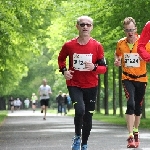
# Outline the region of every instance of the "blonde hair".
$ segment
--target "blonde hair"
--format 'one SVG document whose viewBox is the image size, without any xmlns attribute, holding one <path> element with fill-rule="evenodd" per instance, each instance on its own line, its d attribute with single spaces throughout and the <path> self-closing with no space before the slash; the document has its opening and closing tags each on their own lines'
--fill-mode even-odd
<svg viewBox="0 0 150 150">
<path fill-rule="evenodd" d="M 131 17 L 126 17 L 123 22 L 123 25 L 129 25 L 132 21 L 133 23 L 136 27 L 136 23 L 135 20 Z"/>
<path fill-rule="evenodd" d="M 89 20 L 93 25 L 93 19 L 91 17 L 87 16 L 81 16 L 77 18 L 77 24 L 79 24 L 82 19 L 86 19 Z"/>
</svg>

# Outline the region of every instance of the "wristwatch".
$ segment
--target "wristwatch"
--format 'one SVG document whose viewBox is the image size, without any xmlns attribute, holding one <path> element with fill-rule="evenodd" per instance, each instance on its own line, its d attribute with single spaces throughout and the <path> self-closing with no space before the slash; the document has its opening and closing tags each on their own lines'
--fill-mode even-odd
<svg viewBox="0 0 150 150">
<path fill-rule="evenodd" d="M 64 71 L 67 71 L 67 68 L 63 68 L 62 71 L 63 76 L 64 75 Z"/>
<path fill-rule="evenodd" d="M 94 64 L 94 69 L 91 71 L 96 71 L 96 70 L 98 66 L 98 64 Z"/>
</svg>

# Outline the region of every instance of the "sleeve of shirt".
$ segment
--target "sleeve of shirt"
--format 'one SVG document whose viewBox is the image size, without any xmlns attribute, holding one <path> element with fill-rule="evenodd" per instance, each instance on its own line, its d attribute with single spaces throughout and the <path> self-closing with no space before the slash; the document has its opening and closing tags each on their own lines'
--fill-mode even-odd
<svg viewBox="0 0 150 150">
<path fill-rule="evenodd" d="M 107 71 L 107 67 L 105 66 L 99 66 L 98 64 L 96 71 L 98 74 L 103 74 Z M 98 48 L 99 58 L 99 59 L 103 59 L 104 57 L 104 50 L 102 45 L 100 44 Z"/>
<path fill-rule="evenodd" d="M 146 61 L 150 61 L 150 54 L 146 49 L 146 44 L 149 42 L 150 38 L 150 21 L 146 23 L 145 27 L 144 27 L 140 36 L 140 38 L 138 42 L 137 52 L 138 52 L 142 59 Z"/>
<path fill-rule="evenodd" d="M 115 55 L 119 57 L 123 55 L 122 54 L 120 48 L 120 42 L 118 42 L 116 48 Z"/>
<path fill-rule="evenodd" d="M 61 72 L 65 67 L 66 69 L 66 59 L 68 55 L 67 50 L 67 46 L 65 43 L 62 47 L 62 48 L 58 56 L 58 64 L 60 71 Z"/>
</svg>

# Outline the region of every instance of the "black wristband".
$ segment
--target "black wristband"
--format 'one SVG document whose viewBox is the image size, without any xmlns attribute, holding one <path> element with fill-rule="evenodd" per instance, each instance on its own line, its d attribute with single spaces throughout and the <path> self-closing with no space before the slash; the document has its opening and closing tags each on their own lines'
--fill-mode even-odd
<svg viewBox="0 0 150 150">
<path fill-rule="evenodd" d="M 96 70 L 98 66 L 98 64 L 94 64 L 94 69 L 91 71 L 96 71 Z"/>
<path fill-rule="evenodd" d="M 64 76 L 64 71 L 67 71 L 67 68 L 62 68 L 61 71 Z"/>
</svg>

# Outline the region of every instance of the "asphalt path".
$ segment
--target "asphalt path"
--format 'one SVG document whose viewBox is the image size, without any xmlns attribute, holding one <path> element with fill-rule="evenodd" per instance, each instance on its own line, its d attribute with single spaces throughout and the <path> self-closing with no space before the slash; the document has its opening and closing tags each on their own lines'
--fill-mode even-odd
<svg viewBox="0 0 150 150">
<path fill-rule="evenodd" d="M 31 110 L 20 110 L 13 113 L 9 112 L 8 116 L 5 120 L 0 126 L 0 150 L 71 150 L 72 139 L 74 135 L 74 130 L 73 117 L 67 116 L 62 116 L 55 114 L 48 114 L 46 120 L 43 120 L 43 114 L 39 113 L 41 112 L 36 110 L 34 114 Z M 127 144 L 126 140 L 128 135 L 126 127 L 122 126 L 117 126 L 93 120 L 93 127 L 89 138 L 88 145 L 88 150 L 129 150 L 129 148 L 126 148 Z M 137 148 L 130 148 L 130 150 L 150 150 L 150 130 L 142 130 L 141 128 L 140 135 L 140 146 Z"/>
</svg>

